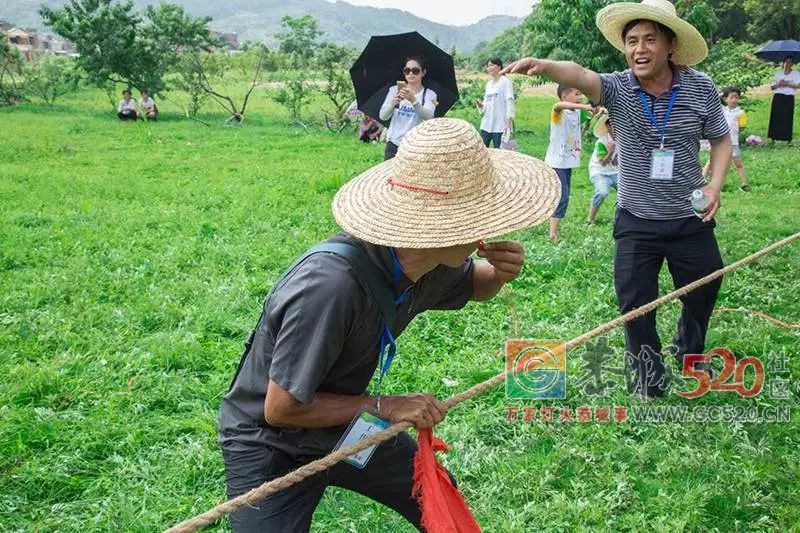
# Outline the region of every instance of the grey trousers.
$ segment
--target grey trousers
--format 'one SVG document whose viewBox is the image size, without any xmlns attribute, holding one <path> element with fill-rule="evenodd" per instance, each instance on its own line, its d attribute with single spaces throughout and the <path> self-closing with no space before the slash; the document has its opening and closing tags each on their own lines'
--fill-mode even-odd
<svg viewBox="0 0 800 533">
<path fill-rule="evenodd" d="M 316 475 L 251 507 L 243 508 L 231 514 L 231 524 L 234 532 L 273 532 L 289 533 L 309 531 L 313 513 L 328 485 L 345 488 L 364 495 L 395 510 L 421 531 L 420 521 L 421 517 L 417 502 L 411 495 L 413 480 L 413 458 L 417 448 L 416 443 L 408 434 L 403 433 L 379 446 L 363 470 L 346 463 L 339 463 L 327 471 Z M 265 446 L 242 452 L 233 452 L 223 449 L 223 456 L 225 464 L 228 496 L 232 498 L 242 494 L 268 481 L 281 476 L 314 459 L 310 458 L 305 461 L 297 461 L 283 451 Z"/>
</svg>

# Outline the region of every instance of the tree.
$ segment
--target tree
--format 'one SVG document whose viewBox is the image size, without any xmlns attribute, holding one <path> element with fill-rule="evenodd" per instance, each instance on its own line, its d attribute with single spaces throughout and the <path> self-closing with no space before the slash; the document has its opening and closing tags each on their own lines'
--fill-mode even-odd
<svg viewBox="0 0 800 533">
<path fill-rule="evenodd" d="M 209 85 L 216 85 L 218 80 L 222 78 L 226 68 L 224 61 L 225 57 L 219 54 L 199 52 L 182 54 L 173 68 L 174 77 L 170 78 L 170 84 L 179 94 L 171 94 L 170 99 L 182 108 L 186 116 L 194 120 L 211 97 L 204 89 L 204 83 L 207 79 Z"/>
<path fill-rule="evenodd" d="M 350 122 L 350 118 L 345 116 L 345 112 L 350 104 L 355 98 L 353 86 L 349 74 L 349 67 L 355 59 L 356 53 L 354 49 L 325 42 L 317 51 L 316 62 L 324 77 L 324 83 L 319 90 L 326 98 L 329 109 L 323 108 L 326 127 L 332 131 L 341 132 Z"/>
<path fill-rule="evenodd" d="M 722 39 L 732 38 L 739 41 L 748 40 L 747 23 L 747 17 L 741 0 L 708 0 L 714 11 L 719 22 L 719 27 L 712 39 L 713 42 Z"/>
<path fill-rule="evenodd" d="M 160 4 L 156 7 L 148 6 L 143 17 L 136 13 L 130 0 L 114 3 L 110 0 L 71 0 L 61 9 L 53 9 L 43 5 L 39 10 L 44 22 L 60 35 L 75 43 L 81 65 L 95 84 L 103 86 L 109 81 L 120 83 L 140 89 L 146 89 L 155 94 L 165 89 L 164 74 L 176 63 L 179 53 L 207 48 L 215 43 L 207 27 L 210 18 L 195 19 L 185 13 L 182 7 L 171 4 Z"/>
<path fill-rule="evenodd" d="M 207 54 L 193 53 L 191 57 L 192 63 L 189 69 L 189 75 L 197 88 L 230 113 L 228 122 L 237 123 L 243 122 L 250 97 L 255 89 L 261 82 L 263 74 L 265 61 L 269 53 L 268 49 L 263 45 L 253 47 L 244 54 L 244 61 L 240 64 L 250 64 L 249 70 L 252 74 L 249 85 L 240 100 L 228 92 L 223 92 L 224 89 L 219 88 L 219 83 L 231 66 L 216 54 Z"/>
<path fill-rule="evenodd" d="M 720 22 L 712 6 L 705 0 L 679 0 L 676 4 L 676 8 L 680 16 L 695 27 L 707 41 L 712 41 L 714 36 L 719 28 Z"/>
<path fill-rule="evenodd" d="M 15 47 L 11 47 L 6 40 L 5 34 L 0 31 L 0 104 L 5 105 L 13 105 L 19 102 L 23 97 L 21 82 L 23 74 L 23 65 L 22 60 L 18 51 Z"/>
<path fill-rule="evenodd" d="M 24 85 L 26 92 L 41 99 L 50 106 L 54 105 L 56 99 L 77 90 L 82 74 L 74 59 L 54 56 L 45 56 L 35 62 L 26 66 Z"/>
<path fill-rule="evenodd" d="M 280 43 L 279 47 L 279 51 L 285 54 L 293 56 L 296 60 L 296 66 L 306 65 L 313 56 L 319 38 L 323 32 L 319 30 L 317 20 L 308 14 L 298 18 L 294 18 L 288 15 L 281 19 L 282 27 L 286 30 L 275 34 Z"/>
<path fill-rule="evenodd" d="M 605 72 L 623 69 L 627 66 L 624 56 L 603 37 L 595 22 L 597 12 L 616 0 L 583 0 L 566 2 L 562 0 L 541 0 L 519 26 L 508 28 L 488 43 L 481 43 L 472 54 L 472 67 L 482 69 L 489 57 L 496 56 L 507 61 L 527 55 L 558 60 L 571 60 L 583 66 L 599 72 Z M 720 24 L 713 7 L 708 0 L 677 0 L 676 7 L 680 15 L 694 25 L 707 39 L 713 37 Z"/>
<path fill-rule="evenodd" d="M 750 42 L 760 43 L 770 40 L 777 40 L 800 39 L 800 0 L 744 0 L 744 10 L 748 18 L 747 28 L 750 35 Z"/>
<path fill-rule="evenodd" d="M 596 13 L 611 2 L 610 0 L 582 0 L 578 2 L 565 2 L 561 0 L 541 0 L 532 14 L 527 17 L 523 23 L 523 50 L 526 55 L 530 54 L 538 57 L 562 60 L 572 60 L 586 67 L 599 72 L 618 70 L 625 67 L 624 56 L 612 46 L 601 34 L 595 23 Z"/>
<path fill-rule="evenodd" d="M 312 87 L 305 72 L 296 70 L 291 72 L 284 82 L 284 86 L 276 91 L 271 98 L 285 107 L 286 107 L 292 117 L 292 122 L 301 126 L 305 129 L 309 128 L 302 120 L 301 114 L 302 110 L 309 102 L 312 92 Z"/>
<path fill-rule="evenodd" d="M 736 86 L 742 91 L 746 91 L 754 87 L 760 86 L 769 80 L 774 71 L 774 67 L 770 64 L 760 60 L 753 55 L 753 45 L 743 42 L 738 42 L 731 39 L 726 39 L 718 42 L 715 46 L 711 47 L 708 58 L 700 64 L 699 68 L 709 75 L 719 87 L 730 86 Z"/>
</svg>

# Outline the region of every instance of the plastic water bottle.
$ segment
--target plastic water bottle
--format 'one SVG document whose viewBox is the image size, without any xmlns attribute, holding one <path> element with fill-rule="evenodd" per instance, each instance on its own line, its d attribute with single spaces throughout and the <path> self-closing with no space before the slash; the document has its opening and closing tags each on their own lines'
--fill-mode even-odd
<svg viewBox="0 0 800 533">
<path fill-rule="evenodd" d="M 702 210 L 707 206 L 709 199 L 701 190 L 697 189 L 692 192 L 691 202 L 692 206 L 695 213 L 699 218 L 703 218 L 706 214 Z"/>
</svg>

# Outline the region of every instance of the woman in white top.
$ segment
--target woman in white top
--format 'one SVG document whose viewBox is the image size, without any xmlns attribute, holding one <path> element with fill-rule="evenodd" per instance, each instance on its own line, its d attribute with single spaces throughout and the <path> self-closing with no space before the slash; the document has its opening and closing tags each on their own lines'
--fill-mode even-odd
<svg viewBox="0 0 800 533">
<path fill-rule="evenodd" d="M 127 89 L 123 91 L 123 99 L 119 102 L 117 115 L 120 120 L 137 120 L 138 116 L 136 105 L 136 101 L 132 98 L 132 94 L 130 90 Z"/>
<path fill-rule="evenodd" d="M 787 141 L 791 144 L 793 133 L 794 97 L 800 85 L 800 72 L 792 69 L 793 63 L 793 56 L 787 56 L 783 63 L 783 68 L 779 69 L 774 77 L 774 81 L 771 87 L 774 91 L 772 102 L 768 133 L 768 137 L 774 142 L 776 140 Z"/>
<path fill-rule="evenodd" d="M 152 98 L 147 90 L 140 90 L 140 96 L 139 105 L 142 111 L 142 115 L 149 120 L 155 121 L 157 119 L 158 109 L 156 104 Z"/>
<path fill-rule="evenodd" d="M 421 57 L 408 57 L 405 62 L 403 72 L 405 82 L 391 87 L 379 112 L 380 119 L 385 121 L 391 119 L 387 134 L 387 141 L 385 151 L 385 161 L 395 156 L 399 146 L 407 132 L 425 120 L 433 118 L 437 102 L 437 94 L 431 89 L 424 87 L 423 80 L 426 74 L 426 63 Z"/>
<path fill-rule="evenodd" d="M 476 101 L 476 106 L 483 116 L 480 126 L 480 134 L 484 143 L 488 148 L 492 142 L 495 148 L 499 148 L 503 133 L 512 129 L 512 124 L 515 114 L 515 105 L 513 83 L 505 76 L 500 75 L 503 65 L 501 58 L 493 57 L 488 60 L 486 70 L 490 77 L 486 84 L 484 99 Z"/>
</svg>

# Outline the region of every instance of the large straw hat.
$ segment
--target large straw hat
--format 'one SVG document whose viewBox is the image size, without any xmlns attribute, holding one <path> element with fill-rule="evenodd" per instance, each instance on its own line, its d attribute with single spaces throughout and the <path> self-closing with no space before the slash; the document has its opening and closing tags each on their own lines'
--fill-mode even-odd
<svg viewBox="0 0 800 533">
<path fill-rule="evenodd" d="M 600 10 L 596 17 L 596 24 L 608 41 L 617 49 L 624 52 L 625 48 L 622 37 L 622 31 L 628 22 L 638 19 L 650 20 L 661 23 L 674 31 L 676 35 L 676 49 L 672 57 L 673 62 L 680 65 L 694 65 L 702 61 L 708 54 L 708 49 L 705 40 L 697 29 L 677 15 L 674 5 L 667 0 L 642 0 L 641 3 L 622 2 L 611 4 Z"/>
<path fill-rule="evenodd" d="M 593 133 L 595 137 L 600 138 L 608 133 L 608 124 L 609 116 L 607 111 L 603 109 L 599 114 L 594 126 Z"/>
<path fill-rule="evenodd" d="M 375 244 L 408 248 L 438 248 L 470 243 L 535 225 L 549 218 L 554 211 L 561 194 L 560 184 L 554 171 L 544 163 L 531 157 L 507 150 L 490 150 L 483 145 L 474 127 L 460 119 L 438 118 L 423 122 L 406 135 L 395 158 L 376 165 L 343 186 L 333 199 L 333 213 L 336 220 L 345 230 L 364 240 Z"/>
</svg>

